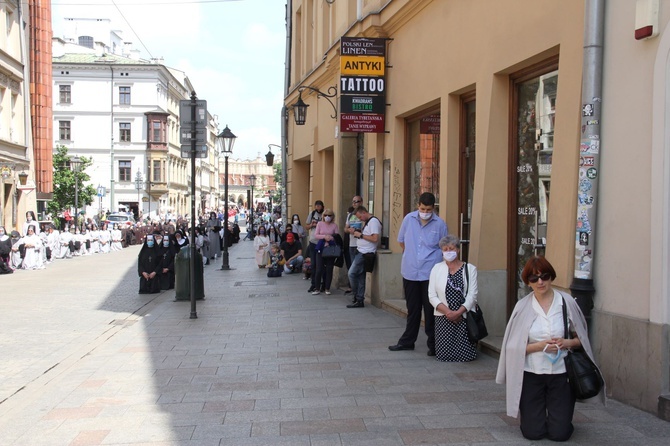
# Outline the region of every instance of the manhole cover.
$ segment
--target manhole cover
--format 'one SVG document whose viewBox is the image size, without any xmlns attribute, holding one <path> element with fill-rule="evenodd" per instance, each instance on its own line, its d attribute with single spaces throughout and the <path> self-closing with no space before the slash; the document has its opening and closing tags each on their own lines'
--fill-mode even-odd
<svg viewBox="0 0 670 446">
<path fill-rule="evenodd" d="M 257 294 L 250 294 L 249 297 L 252 298 L 261 298 L 278 297 L 279 295 L 279 293 L 261 293 Z"/>
<path fill-rule="evenodd" d="M 243 281 L 235 282 L 235 287 L 244 286 L 264 286 L 268 285 L 268 281 L 262 280 L 264 281 Z"/>
</svg>

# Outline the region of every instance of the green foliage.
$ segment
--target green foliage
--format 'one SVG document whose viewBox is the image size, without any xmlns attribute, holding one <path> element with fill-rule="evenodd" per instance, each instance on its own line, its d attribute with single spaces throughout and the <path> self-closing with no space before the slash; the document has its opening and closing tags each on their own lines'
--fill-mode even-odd
<svg viewBox="0 0 670 446">
<path fill-rule="evenodd" d="M 276 186 L 276 190 L 274 194 L 272 194 L 272 199 L 273 203 L 277 204 L 281 204 L 281 197 L 283 188 L 282 167 L 281 162 L 275 162 L 273 165 L 274 175 L 274 179 Z"/>
<path fill-rule="evenodd" d="M 75 177 L 77 181 L 78 191 L 78 205 L 80 211 L 87 205 L 90 205 L 97 193 L 96 188 L 91 185 L 84 185 L 85 182 L 90 181 L 90 176 L 85 172 L 86 168 L 92 165 L 92 158 L 80 157 L 81 165 L 77 173 L 71 170 L 69 161 L 71 157 L 68 154 L 68 149 L 61 145 L 56 148 L 53 155 L 53 166 L 54 170 L 53 175 L 54 188 L 53 193 L 53 200 L 49 202 L 47 208 L 49 213 L 55 216 L 67 209 L 74 209 L 75 205 Z"/>
</svg>

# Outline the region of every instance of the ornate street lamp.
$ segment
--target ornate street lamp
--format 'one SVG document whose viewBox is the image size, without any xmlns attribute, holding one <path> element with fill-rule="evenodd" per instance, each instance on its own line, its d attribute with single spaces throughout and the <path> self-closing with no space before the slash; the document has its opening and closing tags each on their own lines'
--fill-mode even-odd
<svg viewBox="0 0 670 446">
<path fill-rule="evenodd" d="M 330 117 L 337 120 L 337 109 L 330 98 L 335 98 L 337 95 L 337 86 L 332 86 L 328 88 L 328 93 L 324 93 L 316 88 L 309 86 L 303 86 L 298 89 L 299 93 L 299 98 L 293 106 L 295 123 L 300 126 L 305 124 L 308 104 L 305 103 L 302 99 L 302 92 L 305 90 L 310 90 L 317 93 L 317 98 L 325 98 L 333 108 L 334 112 Z"/>
<path fill-rule="evenodd" d="M 254 198 L 253 200 L 254 194 L 254 189 L 256 178 L 256 177 L 253 173 L 249 178 L 251 189 L 250 217 L 251 223 L 251 234 L 250 239 L 253 240 L 254 238 L 254 223 L 255 213 Z"/>
<path fill-rule="evenodd" d="M 143 178 L 142 173 L 138 170 L 135 177 L 135 185 L 137 192 L 138 196 L 137 201 L 138 199 L 137 216 L 137 221 L 141 221 L 140 214 L 141 205 L 140 196 L 140 192 L 143 186 Z"/>
<path fill-rule="evenodd" d="M 228 184 L 229 180 L 228 173 L 228 159 L 232 152 L 236 137 L 227 126 L 224 129 L 217 137 L 217 145 L 219 153 L 224 155 L 225 159 L 225 166 L 224 175 L 225 179 L 224 192 L 225 196 L 224 207 L 223 237 L 224 239 L 222 257 L 222 265 L 221 270 L 230 270 L 229 260 L 228 245 Z"/>
<path fill-rule="evenodd" d="M 74 224 L 76 229 L 78 222 L 78 215 L 79 211 L 78 206 L 78 194 L 79 172 L 82 164 L 82 160 L 77 156 L 73 156 L 69 161 L 71 170 L 73 171 L 75 186 L 75 207 Z"/>
</svg>

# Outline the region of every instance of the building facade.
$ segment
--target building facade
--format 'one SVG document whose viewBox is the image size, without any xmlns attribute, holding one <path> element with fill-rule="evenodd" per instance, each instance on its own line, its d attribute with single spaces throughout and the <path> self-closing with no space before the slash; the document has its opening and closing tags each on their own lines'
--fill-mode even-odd
<svg viewBox="0 0 670 446">
<path fill-rule="evenodd" d="M 21 230 L 27 211 L 37 212 L 36 200 L 30 113 L 30 61 L 28 55 L 29 26 L 25 28 L 21 25 L 31 23 L 26 10 L 27 4 L 14 0 L 0 2 L 0 80 L 0 223 L 9 233 L 13 230 Z"/>
<path fill-rule="evenodd" d="M 136 215 L 155 217 L 166 214 L 185 215 L 190 213 L 191 170 L 190 159 L 181 157 L 180 101 L 189 99 L 193 88 L 185 73 L 167 67 L 155 61 L 145 61 L 135 57 L 133 53 L 115 54 L 110 52 L 110 46 L 91 40 L 92 44 L 87 46 L 56 38 L 54 42 L 53 70 L 54 74 L 54 144 L 66 146 L 70 155 L 92 157 L 93 165 L 87 169 L 92 185 L 99 190 L 98 199 L 87 208 L 87 215 L 91 216 L 104 211 L 131 211 Z M 216 122 L 208 113 L 206 144 L 208 148 L 207 158 L 198 158 L 196 162 L 196 212 L 216 206 L 219 200 L 218 183 L 218 155 L 215 150 Z"/>
<path fill-rule="evenodd" d="M 244 160 L 229 158 L 228 163 L 229 174 L 228 187 L 229 203 L 234 203 L 239 206 L 243 206 L 249 209 L 249 202 L 252 182 L 251 178 L 252 174 L 256 178 L 253 182 L 254 192 L 254 205 L 260 202 L 269 203 L 269 197 L 275 193 L 278 187 L 275 181 L 273 166 L 268 166 L 266 160 L 259 155 L 255 160 Z M 221 156 L 220 161 L 219 171 L 220 189 L 223 197 L 225 186 L 225 158 Z M 225 203 L 221 200 L 221 207 Z"/>
<path fill-rule="evenodd" d="M 609 396 L 670 419 L 667 396 L 670 392 L 670 278 L 669 195 L 667 86 L 670 1 L 641 2 L 662 6 L 653 38 L 636 41 L 634 24 L 639 15 L 634 2 L 610 0 L 603 14 L 604 34 L 603 96 L 581 100 L 586 7 L 594 1 L 544 1 L 540 9 L 533 0 L 470 1 L 442 0 L 289 0 L 287 30 L 290 35 L 289 74 L 285 103 L 289 111 L 286 122 L 288 214 L 307 215 L 316 199 L 333 208 L 341 226 L 352 196 L 358 193 L 383 224 L 382 246 L 368 296 L 376 306 L 402 297 L 402 282 L 399 275 L 401 251 L 396 239 L 403 216 L 416 208 L 419 194 L 429 191 L 438 197 L 438 213 L 463 241 L 462 256 L 479 268 L 479 301 L 487 317 L 492 348 L 499 343 L 515 301 L 529 292 L 519 277 L 526 260 L 535 253 L 547 256 L 558 273 L 554 285 L 568 291 L 575 280 L 588 273 L 595 285 L 590 323 L 594 345 L 608 384 Z M 382 129 L 353 131 L 348 121 L 360 105 L 381 108 Z M 369 39 L 360 48 L 384 45 L 381 63 L 343 45 L 348 38 Z M 297 125 L 294 106 L 301 98 L 308 107 L 305 125 Z M 382 98 L 352 100 L 351 95 L 365 97 L 372 82 Z M 600 125 L 600 138 L 584 139 L 590 125 Z M 584 119 L 595 107 L 602 111 L 602 123 Z M 601 165 L 589 167 L 601 148 Z M 599 181 L 598 204 L 590 189 Z M 634 235 L 623 248 L 621 234 Z M 590 215 L 597 203 L 599 223 Z"/>
</svg>

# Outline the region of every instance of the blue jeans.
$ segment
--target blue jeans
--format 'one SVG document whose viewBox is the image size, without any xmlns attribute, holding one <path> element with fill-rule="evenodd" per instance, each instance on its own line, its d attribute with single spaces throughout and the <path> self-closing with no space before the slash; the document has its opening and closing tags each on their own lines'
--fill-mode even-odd
<svg viewBox="0 0 670 446">
<path fill-rule="evenodd" d="M 296 273 L 300 273 L 302 269 L 302 265 L 305 259 L 301 256 L 299 256 L 294 259 L 288 262 L 284 265 L 284 272 L 287 274 Z M 290 267 L 294 267 L 292 269 L 292 271 Z"/>
<path fill-rule="evenodd" d="M 363 302 L 365 297 L 366 275 L 364 267 L 364 259 L 362 254 L 359 251 L 352 260 L 352 263 L 348 273 L 348 278 L 357 301 Z"/>
</svg>

